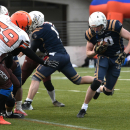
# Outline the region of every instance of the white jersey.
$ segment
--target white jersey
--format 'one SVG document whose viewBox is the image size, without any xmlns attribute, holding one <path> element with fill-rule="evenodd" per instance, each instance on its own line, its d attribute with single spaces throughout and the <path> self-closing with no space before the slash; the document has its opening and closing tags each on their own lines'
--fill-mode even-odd
<svg viewBox="0 0 130 130">
<path fill-rule="evenodd" d="M 21 47 L 25 48 L 29 45 L 30 41 L 28 36 L 26 32 L 21 29 L 11 22 L 10 17 L 6 15 L 0 15 L 0 56 L 5 53 L 11 52 L 12 51 L 17 48 Z"/>
</svg>

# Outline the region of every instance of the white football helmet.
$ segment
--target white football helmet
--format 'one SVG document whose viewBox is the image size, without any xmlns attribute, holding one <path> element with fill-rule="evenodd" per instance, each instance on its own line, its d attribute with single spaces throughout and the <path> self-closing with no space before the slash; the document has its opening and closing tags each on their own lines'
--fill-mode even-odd
<svg viewBox="0 0 130 130">
<path fill-rule="evenodd" d="M 44 21 L 44 17 L 43 13 L 42 13 L 39 11 L 32 11 L 28 14 L 31 16 L 32 21 L 32 25 L 30 27 L 30 31 L 36 30 L 34 29 L 37 27 L 43 25 Z"/>
<path fill-rule="evenodd" d="M 0 16 L 1 14 L 5 15 L 9 15 L 7 8 L 1 5 L 0 6 Z"/>
<path fill-rule="evenodd" d="M 103 25 L 103 27 L 101 31 L 97 32 L 98 34 L 102 33 L 100 32 L 106 29 L 107 21 L 106 16 L 101 12 L 96 12 L 92 13 L 89 17 L 89 24 L 90 28 L 95 27 L 99 27 L 97 26 Z"/>
</svg>

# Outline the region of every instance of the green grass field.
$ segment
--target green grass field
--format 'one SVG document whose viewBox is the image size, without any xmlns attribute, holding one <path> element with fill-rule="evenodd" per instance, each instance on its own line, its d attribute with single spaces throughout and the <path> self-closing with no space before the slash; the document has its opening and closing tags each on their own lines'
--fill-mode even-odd
<svg viewBox="0 0 130 130">
<path fill-rule="evenodd" d="M 130 122 L 129 124 L 130 116 L 129 112 L 130 108 L 130 68 L 126 67 L 123 67 L 118 81 L 115 88 L 116 89 L 113 96 L 107 96 L 102 93 L 98 99 L 99 100 L 93 100 L 89 103 L 89 107 L 88 108 L 87 113 L 84 118 L 77 118 L 76 116 L 81 108 L 83 102 L 85 97 L 86 91 L 89 86 L 90 85 L 76 85 L 70 82 L 62 73 L 56 72 L 52 75 L 52 80 L 54 87 L 55 85 L 56 99 L 59 101 L 65 104 L 66 106 L 61 108 L 57 107 L 54 107 L 49 96 L 48 95 L 42 82 L 41 82 L 39 90 L 34 99 L 32 104 L 34 108 L 34 110 L 29 110 L 25 112 L 29 115 L 23 119 L 4 119 L 12 123 L 11 125 L 2 125 L 0 126 L 0 130 L 129 130 L 130 128 Z M 94 69 L 84 68 L 76 68 L 77 71 L 81 76 L 88 75 L 94 76 Z M 23 89 L 23 102 L 26 98 L 31 81 L 31 78 L 28 78 L 27 82 L 24 84 Z"/>
</svg>

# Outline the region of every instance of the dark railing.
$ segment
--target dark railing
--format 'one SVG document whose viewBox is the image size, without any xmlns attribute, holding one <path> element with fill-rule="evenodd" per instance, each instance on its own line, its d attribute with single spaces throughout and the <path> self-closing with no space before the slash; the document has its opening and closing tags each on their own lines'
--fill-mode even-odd
<svg viewBox="0 0 130 130">
<path fill-rule="evenodd" d="M 81 44 L 79 45 L 86 45 L 85 34 L 85 32 L 88 28 L 88 22 L 86 21 L 52 21 L 52 22 L 55 26 L 59 33 L 59 34 L 64 46 L 71 45 L 73 46 Z"/>
</svg>

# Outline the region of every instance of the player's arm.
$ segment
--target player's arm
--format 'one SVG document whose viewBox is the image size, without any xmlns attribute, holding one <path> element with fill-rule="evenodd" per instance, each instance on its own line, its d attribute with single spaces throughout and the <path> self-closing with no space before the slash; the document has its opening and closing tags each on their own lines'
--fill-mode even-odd
<svg viewBox="0 0 130 130">
<path fill-rule="evenodd" d="M 42 43 L 42 40 L 31 40 L 31 47 L 30 47 L 35 53 L 39 47 Z"/>
<path fill-rule="evenodd" d="M 43 60 L 36 55 L 34 51 L 27 47 L 28 48 L 24 49 L 22 47 L 21 51 L 27 56 L 31 59 L 37 62 L 38 63 L 43 65 L 46 66 L 54 67 L 54 68 L 58 66 L 59 62 L 55 61 L 51 61 L 48 59 Z"/>
<path fill-rule="evenodd" d="M 120 32 L 120 34 L 124 39 L 128 40 L 128 44 L 125 49 L 124 51 L 127 55 L 130 51 L 130 32 L 125 29 L 124 30 L 123 26 Z"/>
<path fill-rule="evenodd" d="M 128 44 L 125 49 L 124 52 L 120 53 L 116 61 L 114 61 L 118 64 L 120 64 L 124 63 L 125 59 L 127 55 L 130 51 L 130 32 L 129 32 L 125 29 L 122 27 L 120 33 L 121 36 L 127 40 L 128 40 Z"/>
<path fill-rule="evenodd" d="M 91 58 L 95 56 L 96 54 L 94 50 L 94 46 L 91 42 L 87 41 L 86 50 L 87 57 Z"/>
</svg>

